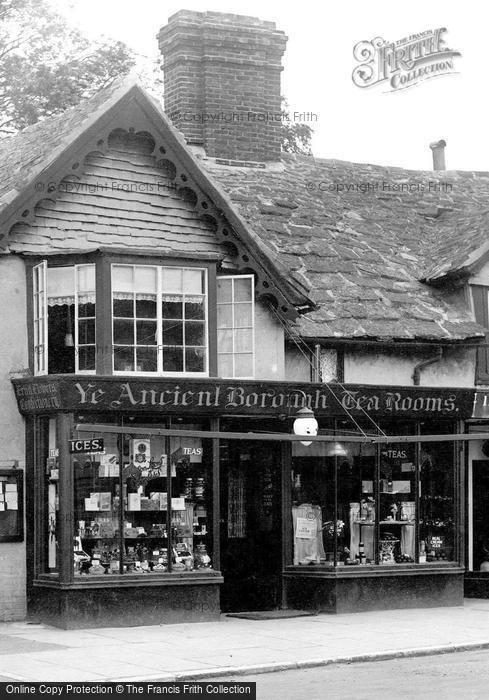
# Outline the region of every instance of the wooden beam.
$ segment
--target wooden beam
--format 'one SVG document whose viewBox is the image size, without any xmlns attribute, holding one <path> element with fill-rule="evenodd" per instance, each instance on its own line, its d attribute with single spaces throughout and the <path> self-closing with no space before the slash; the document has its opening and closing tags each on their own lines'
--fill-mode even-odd
<svg viewBox="0 0 489 700">
<path fill-rule="evenodd" d="M 81 432 L 127 433 L 134 435 L 193 437 L 233 440 L 297 442 L 328 442 L 382 444 L 405 443 L 442 442 L 457 442 L 475 440 L 488 440 L 488 433 L 479 433 L 418 435 L 405 435 L 379 436 L 367 435 L 363 436 L 355 435 L 331 435 L 301 436 L 284 433 L 259 433 L 249 432 L 245 433 L 235 432 L 209 431 L 170 429 L 140 428 L 127 426 L 122 427 L 93 423 L 88 424 L 80 423 L 75 425 L 75 430 Z"/>
</svg>

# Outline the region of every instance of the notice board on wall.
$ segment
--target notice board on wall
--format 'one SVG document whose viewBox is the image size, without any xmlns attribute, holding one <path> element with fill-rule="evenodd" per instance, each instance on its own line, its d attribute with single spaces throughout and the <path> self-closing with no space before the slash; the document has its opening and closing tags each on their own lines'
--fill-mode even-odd
<svg viewBox="0 0 489 700">
<path fill-rule="evenodd" d="M 11 542 L 22 541 L 24 537 L 23 528 L 23 471 L 15 469 L 0 469 L 0 542 Z"/>
</svg>

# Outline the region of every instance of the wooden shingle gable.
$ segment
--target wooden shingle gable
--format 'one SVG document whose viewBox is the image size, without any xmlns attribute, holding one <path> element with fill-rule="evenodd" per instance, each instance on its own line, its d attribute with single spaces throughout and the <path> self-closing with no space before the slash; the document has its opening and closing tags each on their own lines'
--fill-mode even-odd
<svg viewBox="0 0 489 700">
<path fill-rule="evenodd" d="M 4 209 L 1 215 L 2 231 L 8 232 L 0 242 L 5 251 L 18 249 L 20 239 L 27 240 L 29 229 L 43 219 L 48 230 L 54 215 L 64 211 L 64 216 L 79 216 L 66 196 L 67 183 L 82 183 L 89 174 L 107 167 L 114 169 L 127 167 L 115 157 L 114 139 L 117 132 L 127 139 L 146 133 L 153 146 L 148 153 L 154 160 L 160 174 L 168 179 L 168 191 L 160 199 L 162 212 L 169 201 L 173 209 L 166 212 L 166 236 L 170 236 L 172 231 L 181 233 L 177 246 L 186 236 L 197 252 L 203 233 L 209 236 L 203 247 L 211 246 L 210 235 L 222 252 L 226 251 L 236 269 L 255 273 L 257 297 L 271 300 L 282 315 L 292 318 L 297 316 L 297 307 L 311 308 L 311 302 L 288 282 L 284 271 L 280 271 L 264 250 L 264 246 L 254 238 L 226 198 L 211 182 L 161 111 L 137 85 L 133 85 L 85 128 L 81 126 L 70 143 L 40 170 L 37 175 Z M 158 219 L 154 200 L 139 203 L 145 211 L 146 220 L 141 219 L 141 209 L 131 210 L 124 193 L 109 193 L 112 198 L 119 199 L 119 216 L 126 222 L 132 219 L 134 231 L 152 229 L 161 230 L 163 218 Z M 107 240 L 97 240 L 97 234 L 104 235 L 104 213 L 100 211 L 102 197 L 98 197 L 90 213 L 90 195 L 88 191 L 84 206 L 86 216 L 79 221 L 80 229 L 90 230 L 90 239 L 85 241 L 87 247 L 102 246 Z M 108 245 L 124 246 L 128 243 L 112 229 Z M 72 234 L 65 236 L 64 247 L 77 249 L 77 235 L 68 227 Z M 151 249 L 156 243 L 150 236 L 142 236 L 137 245 Z M 143 162 L 133 163 L 138 177 L 149 177 Z M 191 241 L 193 227 L 197 236 Z M 45 243 L 50 243 L 48 234 Z"/>
</svg>

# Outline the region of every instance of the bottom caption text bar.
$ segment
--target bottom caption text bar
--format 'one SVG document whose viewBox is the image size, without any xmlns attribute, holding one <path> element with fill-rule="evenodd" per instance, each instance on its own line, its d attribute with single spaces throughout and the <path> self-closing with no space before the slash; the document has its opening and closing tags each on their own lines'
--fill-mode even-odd
<svg viewBox="0 0 489 700">
<path fill-rule="evenodd" d="M 222 698 L 243 697 L 249 700 L 256 700 L 256 683 L 226 682 L 202 681 L 204 682 L 143 682 L 97 683 L 0 683 L 0 697 L 27 696 L 33 698 L 44 697 L 55 697 L 72 698 L 82 696 L 94 696 L 111 695 L 123 698 L 125 697 L 176 696 L 182 698 L 211 698 L 218 700 Z"/>
</svg>

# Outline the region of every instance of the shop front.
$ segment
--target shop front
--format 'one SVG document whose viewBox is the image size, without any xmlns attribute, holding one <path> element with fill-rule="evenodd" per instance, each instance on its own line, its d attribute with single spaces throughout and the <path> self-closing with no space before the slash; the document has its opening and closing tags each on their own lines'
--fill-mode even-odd
<svg viewBox="0 0 489 700">
<path fill-rule="evenodd" d="M 489 598 L 489 522 L 487 516 L 489 509 L 489 391 L 477 390 L 475 396 L 472 418 L 467 425 L 467 431 L 478 438 L 471 440 L 467 454 L 467 487 L 466 491 L 467 511 L 467 530 L 466 534 L 467 550 L 467 564 L 465 578 L 465 596 Z M 487 440 L 483 437 L 487 432 Z"/>
<path fill-rule="evenodd" d="M 65 628 L 151 624 L 218 619 L 220 612 L 291 608 L 336 612 L 383 608 L 461 604 L 463 593 L 463 452 L 454 438 L 473 409 L 473 390 L 285 383 L 210 379 L 164 379 L 53 375 L 13 380 L 19 409 L 27 420 L 28 607 L 30 616 Z M 319 435 L 306 440 L 293 434 L 294 415 L 304 406 L 311 408 L 319 424 Z"/>
</svg>

